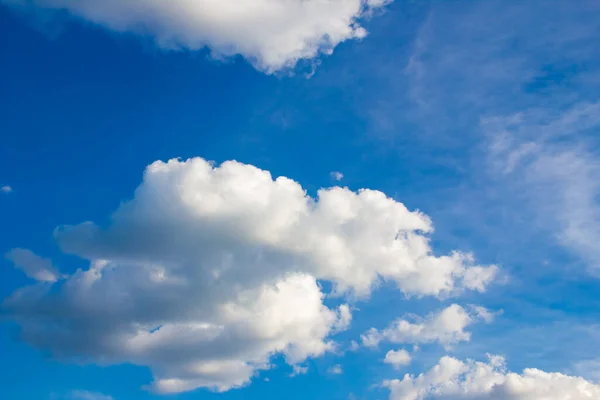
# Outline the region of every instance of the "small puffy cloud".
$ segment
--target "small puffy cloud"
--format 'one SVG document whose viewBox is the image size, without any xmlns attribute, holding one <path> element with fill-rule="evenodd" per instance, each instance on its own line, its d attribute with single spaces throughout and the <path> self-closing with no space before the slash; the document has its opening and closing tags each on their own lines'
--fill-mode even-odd
<svg viewBox="0 0 600 400">
<path fill-rule="evenodd" d="M 343 373 L 343 369 L 341 365 L 339 364 L 333 366 L 328 369 L 328 373 L 335 375 L 339 375 Z"/>
<path fill-rule="evenodd" d="M 550 373 L 531 368 L 526 369 L 520 374 L 508 371 L 503 357 L 499 356 L 488 356 L 489 360 L 485 362 L 479 362 L 471 360 L 465 362 L 446 356 L 440 359 L 439 363 L 428 371 L 417 376 L 406 374 L 402 380 L 386 380 L 382 385 L 390 389 L 390 400 L 423 400 L 427 399 L 454 400 L 523 400 L 530 399 L 561 400 L 570 399 L 579 400 L 600 398 L 600 387 L 580 377 L 570 376 L 559 373 Z"/>
<path fill-rule="evenodd" d="M 330 176 L 333 180 L 337 181 L 341 181 L 344 177 L 344 176 L 341 172 L 333 171 L 335 172 L 330 172 Z"/>
<path fill-rule="evenodd" d="M 309 369 L 307 366 L 293 365 L 292 368 L 292 373 L 288 376 L 293 377 L 295 376 L 307 374 Z"/>
<path fill-rule="evenodd" d="M 330 336 L 347 328 L 353 317 L 347 304 L 332 309 L 322 304 L 326 295 L 368 296 L 381 279 L 394 283 L 406 296 L 440 296 L 468 290 L 483 290 L 496 273 L 496 266 L 477 266 L 469 255 L 456 252 L 446 256 L 434 256 L 426 233 L 433 231 L 429 218 L 378 192 L 366 189 L 355 192 L 339 187 L 319 190 L 317 198 L 310 198 L 298 183 L 286 177 L 273 178 L 268 171 L 232 161 L 216 166 L 201 158 L 183 161 L 156 162 L 149 166 L 132 199 L 120 205 L 104 228 L 91 222 L 57 228 L 54 236 L 63 250 L 89 260 L 89 265 L 44 292 L 36 285 L 19 289 L 3 303 L 5 310 L 20 324 L 26 341 L 61 358 L 108 364 L 130 363 L 149 367 L 155 379 L 150 388 L 157 393 L 185 392 L 201 387 L 221 392 L 248 384 L 258 371 L 270 368 L 271 357 L 279 354 L 300 373 L 304 360 L 338 348 Z M 330 282 L 333 292 L 324 293 L 318 281 Z"/>
<path fill-rule="evenodd" d="M 424 318 L 415 317 L 413 322 L 406 319 L 399 319 L 395 321 L 387 328 L 381 331 L 372 328 L 365 333 L 361 337 L 363 345 L 370 347 L 375 347 L 382 341 L 388 341 L 392 343 L 408 343 L 412 344 L 438 342 L 447 347 L 462 341 L 469 341 L 472 333 L 464 331 L 468 326 L 476 322 L 480 319 L 491 321 L 491 313 L 482 307 L 477 307 L 470 313 L 462 307 L 456 304 L 453 304 L 437 313 L 433 313 Z"/>
<path fill-rule="evenodd" d="M 116 0 L 0 0 L 13 6 L 32 7 L 42 10 L 66 10 L 74 16 L 89 21 L 117 32 L 131 32 L 151 37 L 161 48 L 197 50 L 208 47 L 214 57 L 221 58 L 239 54 L 247 59 L 260 70 L 270 73 L 295 65 L 299 60 L 315 58 L 322 54 L 331 54 L 337 45 L 347 40 L 364 38 L 367 33 L 360 23 L 361 19 L 370 16 L 374 10 L 381 8 L 390 1 L 374 0 L 207 0 L 200 1 L 178 0 L 163 1 L 149 0 L 138 0 L 133 7 L 128 1 Z"/>
<path fill-rule="evenodd" d="M 72 400 L 114 400 L 113 397 L 105 394 L 94 392 L 87 391 L 83 390 L 73 390 L 68 394 L 67 399 Z"/>
<path fill-rule="evenodd" d="M 38 256 L 28 249 L 16 248 L 6 253 L 5 257 L 13 263 L 15 267 L 22 270 L 28 277 L 41 282 L 50 282 L 52 283 L 58 281 L 60 277 L 58 270 L 53 266 L 51 260 L 45 259 Z"/>
<path fill-rule="evenodd" d="M 1 187 L 0 188 L 0 192 L 5 193 L 11 193 L 13 190 L 11 186 L 6 185 Z"/>
<path fill-rule="evenodd" d="M 387 352 L 383 363 L 394 365 L 393 366 L 397 369 L 403 366 L 406 366 L 410 364 L 412 360 L 410 353 L 404 349 L 398 350 L 391 350 Z"/>
</svg>

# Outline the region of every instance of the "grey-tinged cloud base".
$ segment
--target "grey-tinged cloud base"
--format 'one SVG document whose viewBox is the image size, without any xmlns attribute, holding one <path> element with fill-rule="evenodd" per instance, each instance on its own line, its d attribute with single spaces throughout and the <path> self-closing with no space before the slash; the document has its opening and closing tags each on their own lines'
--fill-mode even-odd
<svg viewBox="0 0 600 400">
<path fill-rule="evenodd" d="M 390 390 L 390 400 L 423 400 L 427 399 L 454 400 L 526 400 L 533 399 L 556 400 L 583 400 L 600 398 L 600 386 L 579 377 L 527 368 L 521 374 L 508 371 L 503 357 L 489 355 L 487 362 L 483 362 L 471 360 L 463 361 L 447 356 L 442 357 L 438 363 L 428 371 L 416 376 L 407 373 L 403 379 L 389 380 L 383 382 L 383 386 Z"/>
<path fill-rule="evenodd" d="M 66 10 L 74 16 L 118 32 L 129 32 L 152 37 L 161 48 L 197 50 L 208 47 L 214 57 L 221 58 L 240 54 L 247 59 L 258 69 L 270 73 L 293 66 L 300 60 L 311 60 L 322 54 L 331 54 L 336 46 L 347 40 L 364 38 L 368 33 L 360 24 L 361 19 L 371 16 L 374 11 L 385 6 L 392 0 L 206 0 L 199 1 L 179 0 L 162 1 L 152 0 L 138 0 L 134 2 L 117 0 L 0 0 L 2 2 L 16 7 L 35 8 L 41 11 Z"/>
<path fill-rule="evenodd" d="M 42 258 L 27 249 L 15 248 L 5 254 L 5 258 L 12 262 L 16 268 L 21 269 L 28 277 L 37 281 L 54 283 L 60 279 L 60 275 L 57 269 L 53 265 L 51 260 Z"/>
<path fill-rule="evenodd" d="M 347 328 L 353 317 L 346 303 L 333 310 L 322 303 L 325 295 L 317 280 L 332 282 L 332 296 L 367 297 L 382 279 L 393 284 L 407 296 L 450 296 L 468 290 L 483 291 L 496 275 L 497 267 L 475 265 L 472 256 L 456 252 L 446 256 L 434 256 L 427 233 L 432 231 L 431 221 L 424 214 L 411 210 L 380 192 L 365 189 L 357 192 L 338 187 L 319 190 L 317 198 L 310 198 L 299 184 L 286 177 L 272 178 L 269 172 L 232 160 L 216 166 L 200 158 L 183 161 L 156 162 L 148 167 L 133 199 L 122 204 L 112 216 L 110 226 L 100 227 L 91 222 L 57 228 L 54 236 L 64 251 L 90 260 L 90 265 L 53 286 L 37 284 L 19 289 L 4 302 L 4 308 L 21 326 L 25 340 L 62 358 L 105 364 L 128 363 L 149 366 L 155 378 L 151 388 L 158 393 L 175 393 L 203 387 L 221 391 L 246 385 L 259 371 L 270 367 L 270 356 L 281 353 L 289 364 L 298 368 L 307 358 L 319 356 L 338 347 L 330 336 Z"/>
</svg>

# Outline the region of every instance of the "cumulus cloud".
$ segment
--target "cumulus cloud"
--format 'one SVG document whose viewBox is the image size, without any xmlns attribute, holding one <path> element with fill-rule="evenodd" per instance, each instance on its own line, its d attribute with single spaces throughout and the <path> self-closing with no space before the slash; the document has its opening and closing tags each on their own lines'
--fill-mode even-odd
<svg viewBox="0 0 600 400">
<path fill-rule="evenodd" d="M 70 14 L 118 32 L 130 32 L 152 37 L 160 47 L 167 49 L 181 49 L 198 50 L 208 46 L 215 57 L 227 57 L 239 54 L 251 61 L 257 68 L 268 73 L 294 66 L 301 59 L 312 59 L 322 54 L 330 54 L 337 45 L 347 40 L 364 38 L 368 32 L 360 25 L 360 20 L 368 16 L 376 9 L 380 9 L 392 0 L 200 0 L 196 1 L 186 0 L 138 0 L 133 2 L 118 0 L 0 0 L 5 3 L 22 7 L 34 7 L 44 10 L 68 10 Z"/>
<path fill-rule="evenodd" d="M 6 253 L 5 257 L 13 263 L 15 267 L 22 270 L 28 277 L 41 282 L 56 282 L 60 277 L 57 269 L 52 264 L 51 260 L 42 258 L 38 256 L 28 249 L 16 248 Z"/>
<path fill-rule="evenodd" d="M 149 166 L 133 198 L 119 207 L 106 228 L 90 222 L 57 228 L 54 236 L 64 251 L 90 260 L 90 265 L 51 288 L 35 285 L 20 289 L 4 302 L 5 309 L 21 324 L 25 340 L 60 357 L 107 364 L 127 362 L 150 367 L 155 378 L 152 389 L 161 393 L 175 393 L 205 387 L 220 391 L 245 385 L 261 370 L 270 368 L 270 356 L 281 353 L 292 367 L 337 347 L 329 336 L 347 328 L 352 318 L 350 306 L 343 304 L 335 310 L 325 306 L 319 280 L 332 282 L 333 295 L 367 296 L 380 278 L 391 281 L 405 294 L 415 296 L 452 294 L 466 289 L 483 290 L 496 273 L 496 266 L 475 266 L 471 257 L 457 252 L 449 256 L 435 257 L 430 248 L 427 233 L 432 231 L 431 221 L 420 212 L 413 212 L 381 192 L 366 190 L 355 192 L 337 187 L 320 190 L 317 198 L 310 198 L 299 184 L 285 177 L 273 179 L 267 171 L 233 161 L 216 166 L 200 158 L 181 161 L 157 162 Z"/>
<path fill-rule="evenodd" d="M 520 374 L 507 371 L 504 358 L 500 356 L 488 356 L 489 360 L 485 362 L 479 362 L 471 360 L 465 362 L 446 356 L 440 359 L 439 363 L 428 371 L 417 376 L 406 374 L 402 380 L 392 380 L 384 381 L 383 385 L 390 389 L 390 400 L 413 400 L 436 399 L 458 400 L 462 399 L 495 400 L 526 400 L 530 399 L 561 400 L 568 399 L 579 400 L 600 398 L 600 387 L 580 377 L 570 376 L 559 373 L 550 373 L 530 368 L 526 369 Z"/>
<path fill-rule="evenodd" d="M 7 186 L 4 186 L 0 187 L 0 192 L 5 193 L 11 193 L 13 190 L 11 186 L 5 185 Z"/>
<path fill-rule="evenodd" d="M 490 322 L 493 314 L 481 306 L 473 307 L 471 313 L 455 303 L 437 313 L 433 313 L 424 318 L 414 317 L 414 322 L 404 319 L 399 319 L 395 321 L 387 328 L 381 331 L 372 328 L 360 337 L 364 346 L 374 347 L 384 340 L 393 343 L 408 343 L 412 344 L 438 342 L 447 347 L 462 341 L 470 341 L 471 332 L 466 332 L 465 328 L 479 320 Z"/>
<path fill-rule="evenodd" d="M 384 361 L 384 363 L 393 365 L 396 370 L 403 366 L 409 365 L 412 360 L 410 353 L 404 349 L 398 350 L 391 350 L 387 352 Z"/>
</svg>

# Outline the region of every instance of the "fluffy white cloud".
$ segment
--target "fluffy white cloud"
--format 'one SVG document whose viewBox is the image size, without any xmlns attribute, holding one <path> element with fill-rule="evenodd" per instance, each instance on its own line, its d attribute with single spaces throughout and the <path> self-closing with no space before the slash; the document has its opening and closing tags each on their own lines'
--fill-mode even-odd
<svg viewBox="0 0 600 400">
<path fill-rule="evenodd" d="M 451 294 L 466 289 L 483 290 L 496 273 L 496 267 L 475 266 L 469 256 L 458 253 L 441 257 L 433 256 L 425 233 L 432 230 L 429 219 L 376 191 L 366 190 L 355 192 L 337 187 L 319 191 L 318 198 L 309 198 L 299 184 L 283 176 L 273 180 L 269 172 L 236 162 L 227 162 L 217 167 L 201 158 L 182 161 L 157 162 L 149 166 L 133 199 L 121 205 L 113 215 L 109 226 L 102 228 L 90 222 L 57 228 L 54 235 L 63 250 L 91 260 L 89 269 L 79 270 L 51 290 L 46 284 L 22 288 L 5 301 L 5 307 L 22 326 L 25 339 L 39 347 L 50 350 L 57 356 L 107 364 L 127 362 L 150 367 L 156 379 L 152 388 L 163 394 L 206 387 L 221 391 L 244 385 L 260 370 L 268 368 L 271 355 L 282 353 L 289 364 L 296 367 L 308 357 L 318 356 L 336 347 L 328 336 L 347 328 L 353 315 L 346 304 L 334 310 L 325 306 L 318 280 L 331 281 L 335 294 L 368 295 L 379 278 L 394 282 L 403 293 L 416 296 Z"/>
<path fill-rule="evenodd" d="M 28 249 L 16 248 L 6 253 L 5 257 L 13 263 L 15 267 L 21 269 L 28 277 L 41 282 L 55 282 L 60 278 L 58 271 L 52 264 L 51 260 L 45 259 L 38 256 Z"/>
<path fill-rule="evenodd" d="M 440 399 L 457 400 L 461 399 L 494 400 L 527 400 L 531 399 L 546 400 L 562 400 L 569 399 L 573 400 L 596 399 L 600 398 L 600 387 L 580 377 L 569 376 L 559 373 L 551 373 L 529 368 L 524 370 L 522 374 L 507 371 L 503 357 L 497 356 L 489 356 L 488 362 L 478 362 L 471 360 L 465 362 L 446 356 L 440 359 L 439 363 L 428 371 L 417 376 L 406 374 L 402 380 L 389 380 L 382 384 L 391 390 L 390 400 L 411 400 Z"/>
<path fill-rule="evenodd" d="M 153 37 L 161 48 L 198 50 L 208 46 L 215 57 L 224 57 L 240 54 L 252 62 L 258 69 L 271 73 L 280 69 L 293 66 L 301 59 L 312 59 L 321 54 L 330 54 L 339 43 L 349 39 L 361 39 L 368 33 L 360 24 L 360 20 L 392 0 L 169 0 L 137 0 L 133 1 L 109 0 L 0 0 L 13 5 L 53 10 L 66 9 L 73 15 L 106 27 L 117 32 L 132 32 Z"/>
<path fill-rule="evenodd" d="M 457 304 L 453 304 L 437 313 L 433 313 L 424 318 L 415 317 L 415 323 L 405 319 L 399 319 L 395 321 L 387 328 L 382 331 L 372 328 L 360 337 L 364 346 L 374 347 L 384 340 L 393 343 L 425 343 L 438 342 L 447 347 L 462 341 L 470 341 L 471 332 L 466 332 L 465 328 L 479 320 L 490 322 L 493 317 L 492 313 L 480 306 L 472 307 L 472 313 Z"/>
<path fill-rule="evenodd" d="M 412 360 L 410 353 L 404 349 L 398 350 L 391 350 L 387 352 L 383 363 L 394 365 L 393 366 L 398 370 L 401 366 L 405 366 L 410 364 Z"/>
</svg>

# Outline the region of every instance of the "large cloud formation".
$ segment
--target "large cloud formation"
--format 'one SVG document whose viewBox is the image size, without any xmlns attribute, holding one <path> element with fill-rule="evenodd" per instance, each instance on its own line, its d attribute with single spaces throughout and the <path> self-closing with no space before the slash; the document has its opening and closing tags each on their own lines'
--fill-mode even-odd
<svg viewBox="0 0 600 400">
<path fill-rule="evenodd" d="M 133 199 L 120 205 L 105 228 L 90 222 L 57 228 L 54 236 L 64 251 L 90 260 L 90 266 L 54 284 L 40 283 L 17 290 L 3 305 L 22 327 L 24 338 L 35 346 L 49 350 L 59 357 L 106 364 L 126 362 L 150 367 L 155 377 L 152 389 L 164 394 L 204 387 L 222 391 L 246 384 L 259 370 L 268 368 L 271 355 L 282 354 L 291 366 L 335 348 L 330 336 L 347 328 L 352 318 L 348 304 L 332 309 L 325 306 L 319 280 L 331 282 L 332 295 L 367 296 L 380 280 L 392 281 L 406 296 L 449 295 L 468 289 L 482 291 L 496 274 L 496 266 L 475 266 L 471 257 L 461 253 L 438 257 L 432 254 L 426 233 L 432 231 L 431 221 L 422 213 L 408 211 L 405 206 L 380 192 L 369 190 L 352 191 L 338 187 L 319 190 L 317 198 L 310 198 L 299 184 L 285 177 L 274 178 L 266 171 L 230 160 L 217 167 L 202 158 L 156 162 L 148 167 Z"/>
<path fill-rule="evenodd" d="M 193 50 L 209 47 L 215 57 L 231 56 L 239 54 L 247 58 L 259 69 L 269 73 L 295 65 L 300 59 L 312 59 L 323 53 L 330 53 L 340 43 L 348 39 L 363 38 L 367 32 L 358 21 L 392 0 L 162 0 L 138 0 L 132 1 L 110 0 L 1 0 L 6 3 L 21 6 L 31 6 L 51 10 L 66 9 L 71 14 L 118 32 L 133 32 L 153 37 L 158 45 L 167 49 L 183 48 Z"/>
<path fill-rule="evenodd" d="M 467 399 L 476 400 L 528 400 L 532 399 L 543 400 L 584 400 L 600 398 L 600 386 L 592 383 L 580 377 L 569 376 L 559 373 L 550 373 L 530 368 L 524 370 L 522 374 L 507 371 L 504 358 L 499 356 L 489 356 L 488 362 L 479 362 L 471 360 L 464 362 L 448 356 L 441 358 L 438 364 L 425 373 L 415 376 L 408 374 L 401 380 L 384 381 L 384 386 L 391 390 L 390 400 L 422 400 L 426 399 L 455 400 Z"/>
</svg>

